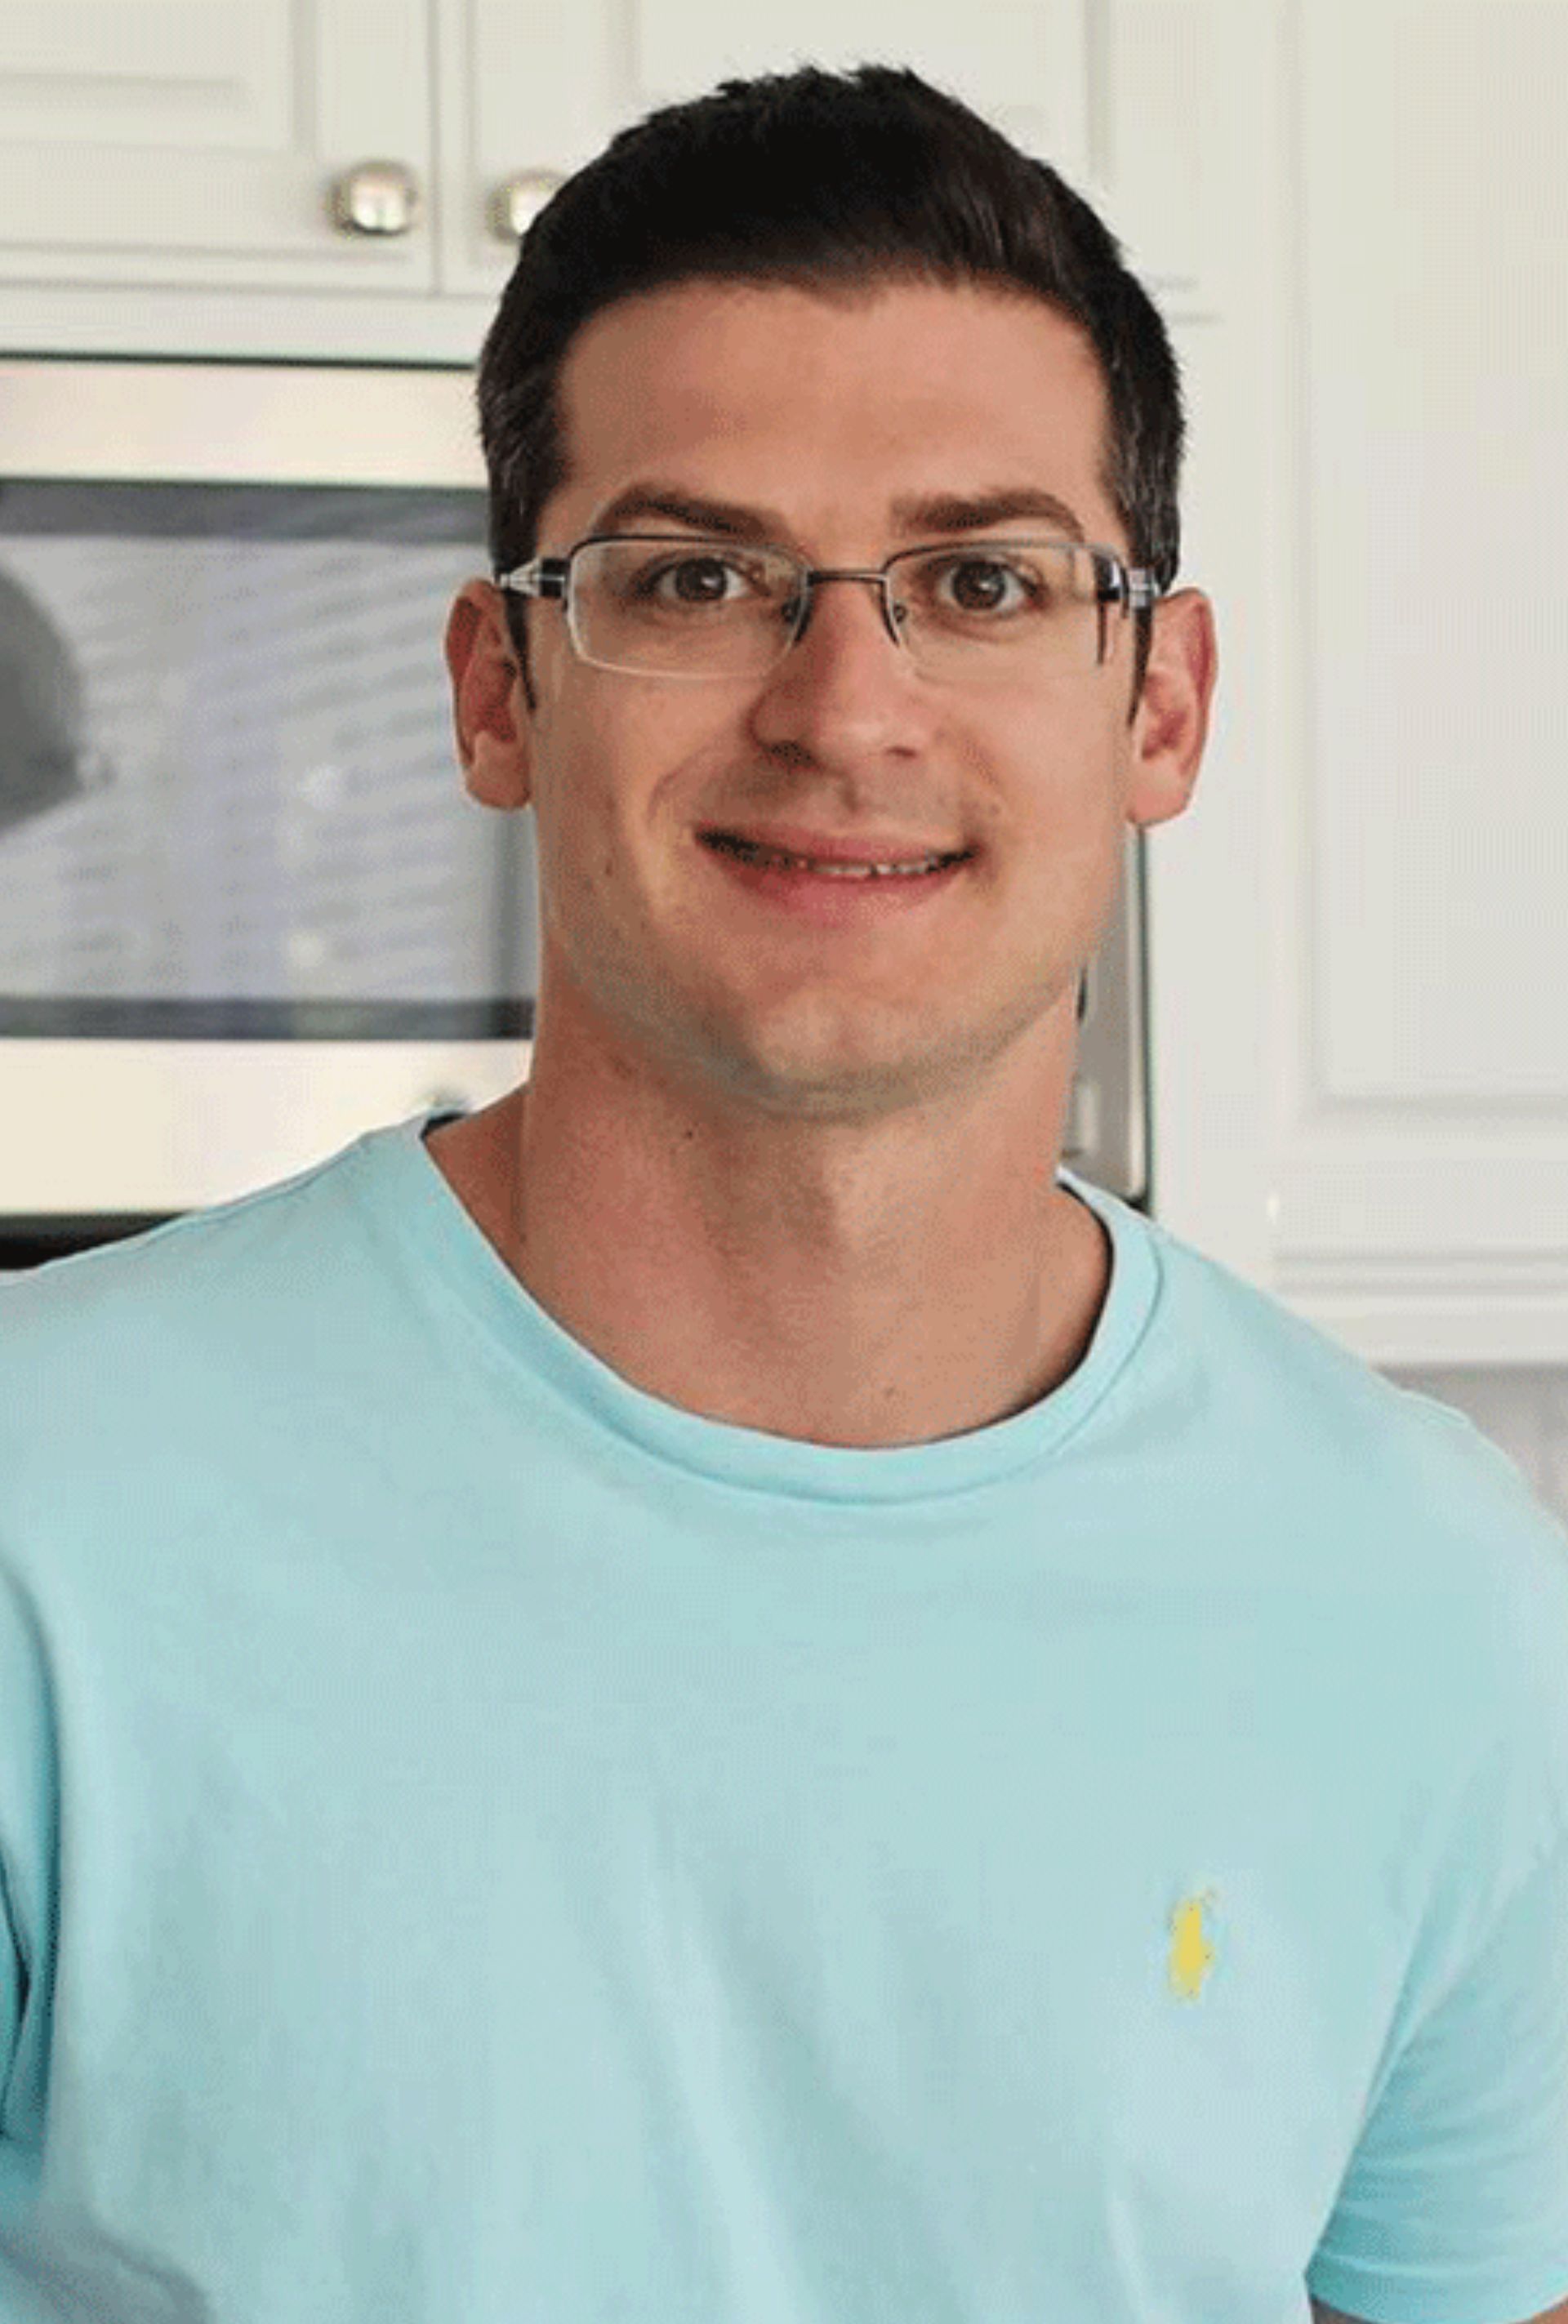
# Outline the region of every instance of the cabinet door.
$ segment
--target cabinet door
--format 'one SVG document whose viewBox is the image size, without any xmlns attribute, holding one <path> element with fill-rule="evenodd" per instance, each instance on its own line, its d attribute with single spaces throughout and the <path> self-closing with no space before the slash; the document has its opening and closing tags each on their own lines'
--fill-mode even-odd
<svg viewBox="0 0 1568 2324">
<path fill-rule="evenodd" d="M 729 0 L 639 0 L 564 8 L 558 0 L 439 0 L 442 67 L 442 289 L 456 293 L 494 293 L 504 281 L 516 249 L 503 212 L 514 180 L 513 213 L 522 226 L 556 180 L 585 163 L 620 128 L 654 106 L 700 94 L 724 78 L 789 69 L 805 60 L 838 69 L 872 60 L 909 65 L 969 101 L 1021 144 L 1081 183 L 1089 170 L 1085 14 L 1080 0 L 988 0 L 984 8 L 955 9 L 948 0 L 794 0 L 787 10 L 748 8 Z"/>
<path fill-rule="evenodd" d="M 313 288 L 380 292 L 429 288 L 433 275 L 429 173 L 431 108 L 426 0 L 0 0 L 0 278 L 14 282 Z M 400 164 L 418 183 L 420 212 L 404 231 L 360 233 L 333 222 L 333 181 L 367 161 Z M 396 226 L 396 188 L 387 188 L 377 216 Z"/>
<path fill-rule="evenodd" d="M 1568 643 L 1559 549 L 1568 521 L 1568 154 L 1560 128 L 1568 68 L 1568 0 L 1273 0 L 1229 100 L 1236 115 L 1234 361 L 1198 392 L 1199 455 L 1250 554 L 1228 567 L 1220 599 L 1220 759 L 1201 772 L 1193 810 L 1154 836 L 1155 1206 L 1162 1220 L 1381 1366 L 1568 1362 L 1568 805 L 1561 706 Z"/>
<path fill-rule="evenodd" d="M 1314 837 L 1296 885 L 1295 1021 L 1312 1031 L 1296 1059 L 1275 1224 L 1281 1283 L 1385 1360 L 1568 1360 L 1568 805 L 1561 716 L 1566 647 L 1560 547 L 1568 528 L 1568 166 L 1560 116 L 1568 72 L 1568 6 L 1561 0 L 1320 0 L 1301 17 L 1299 106 L 1305 546 L 1300 641 L 1312 711 L 1307 807 Z"/>
</svg>

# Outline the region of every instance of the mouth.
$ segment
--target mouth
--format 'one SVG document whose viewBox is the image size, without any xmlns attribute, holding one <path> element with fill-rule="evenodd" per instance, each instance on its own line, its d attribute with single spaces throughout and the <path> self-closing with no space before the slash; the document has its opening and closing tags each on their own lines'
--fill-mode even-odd
<svg viewBox="0 0 1568 2324">
<path fill-rule="evenodd" d="M 849 927 L 883 922 L 932 905 L 959 881 L 975 850 L 937 851 L 927 855 L 802 857 L 726 832 L 700 833 L 701 843 L 724 877 L 725 886 L 818 927 Z"/>
<path fill-rule="evenodd" d="M 700 833 L 703 844 L 743 862 L 816 877 L 871 882 L 926 878 L 969 859 L 974 850 L 935 851 L 923 854 L 901 852 L 880 857 L 870 853 L 851 853 L 835 842 L 832 853 L 807 854 L 769 845 L 720 829 Z"/>
</svg>

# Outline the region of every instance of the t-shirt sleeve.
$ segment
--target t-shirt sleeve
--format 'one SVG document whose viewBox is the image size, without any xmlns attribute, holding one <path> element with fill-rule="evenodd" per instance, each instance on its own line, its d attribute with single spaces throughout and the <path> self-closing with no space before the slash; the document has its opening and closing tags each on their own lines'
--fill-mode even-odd
<svg viewBox="0 0 1568 2324">
<path fill-rule="evenodd" d="M 25 1971 L 15 1932 L 15 1918 L 11 1903 L 4 1856 L 0 1856 L 0 2126 L 4 2122 L 4 2102 L 15 2055 L 25 1984 Z"/>
<path fill-rule="evenodd" d="M 1306 2277 L 1313 2296 L 1369 2324 L 1519 2324 L 1568 2298 L 1568 1833 L 1515 1886 L 1459 1970 L 1415 2024 L 1368 2116 Z"/>
<path fill-rule="evenodd" d="M 43 2044 L 43 2016 L 51 1999 L 51 1974 L 43 1950 L 51 1913 L 49 1885 L 55 1811 L 54 1766 L 49 1717 L 49 1692 L 38 1630 L 27 1598 L 0 1560 L 0 2137 L 5 2136 L 25 2090 L 30 2098 Z"/>
<path fill-rule="evenodd" d="M 0 2137 L 5 2134 L 6 2098 L 17 2053 L 23 2009 L 28 1994 L 28 1976 L 16 1933 L 16 1919 L 10 1899 L 10 1886 L 4 1859 L 0 1856 Z"/>
</svg>

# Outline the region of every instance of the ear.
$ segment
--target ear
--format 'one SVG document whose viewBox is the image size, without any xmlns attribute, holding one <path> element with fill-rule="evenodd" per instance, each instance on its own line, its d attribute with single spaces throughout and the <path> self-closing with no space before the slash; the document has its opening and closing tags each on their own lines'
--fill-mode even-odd
<svg viewBox="0 0 1568 2324">
<path fill-rule="evenodd" d="M 1157 603 L 1145 681 L 1134 717 L 1127 806 L 1129 820 L 1143 825 L 1163 822 L 1181 813 L 1191 799 L 1208 733 L 1211 704 L 1219 668 L 1213 604 L 1200 590 L 1185 588 Z"/>
<path fill-rule="evenodd" d="M 530 736 L 517 656 L 508 632 L 501 592 L 490 582 L 476 579 L 466 585 L 453 603 L 445 636 L 445 654 L 452 686 L 455 741 L 468 794 L 483 804 L 503 808 L 520 807 L 530 800 Z"/>
</svg>

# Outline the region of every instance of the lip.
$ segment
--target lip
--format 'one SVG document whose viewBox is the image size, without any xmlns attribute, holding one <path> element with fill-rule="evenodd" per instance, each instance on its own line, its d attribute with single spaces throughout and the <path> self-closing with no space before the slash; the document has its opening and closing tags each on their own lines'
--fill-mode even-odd
<svg viewBox="0 0 1568 2324">
<path fill-rule="evenodd" d="M 728 850 L 705 845 L 701 852 L 729 887 L 786 916 L 819 928 L 851 928 L 934 907 L 971 869 L 967 855 L 931 873 L 861 878 L 750 862 Z M 894 861 L 894 856 L 873 859 L 840 853 L 835 862 Z"/>
<path fill-rule="evenodd" d="M 736 838 L 756 845 L 821 862 L 870 864 L 920 862 L 932 855 L 958 853 L 952 845 L 896 836 L 882 838 L 863 834 L 814 832 L 800 826 L 775 825 L 771 826 L 706 826 L 696 835 L 705 844 L 718 836 Z"/>
</svg>

